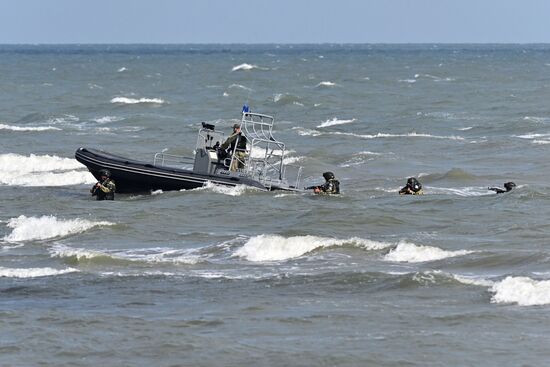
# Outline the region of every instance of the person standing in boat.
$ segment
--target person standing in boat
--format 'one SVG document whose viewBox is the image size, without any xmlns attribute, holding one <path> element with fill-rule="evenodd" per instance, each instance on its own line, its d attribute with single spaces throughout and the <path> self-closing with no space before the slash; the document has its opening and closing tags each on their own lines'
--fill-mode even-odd
<svg viewBox="0 0 550 367">
<path fill-rule="evenodd" d="M 114 195 L 116 188 L 115 182 L 111 178 L 111 174 L 109 170 L 105 169 L 100 169 L 99 173 L 101 181 L 95 184 L 90 191 L 92 196 L 96 196 L 97 200 L 114 200 Z"/>
<path fill-rule="evenodd" d="M 244 168 L 244 160 L 246 157 L 247 139 L 242 133 L 240 124 L 233 124 L 233 132 L 219 148 L 223 151 L 227 151 L 229 147 L 229 154 L 234 154 L 232 157 L 232 162 L 230 168 L 231 171 Z"/>
<path fill-rule="evenodd" d="M 307 187 L 304 189 L 309 190 L 313 189 L 314 193 L 319 194 L 340 194 L 339 183 L 333 172 L 326 172 L 322 175 L 325 179 L 325 183 L 321 185 L 317 186 L 313 186 Z"/>
</svg>

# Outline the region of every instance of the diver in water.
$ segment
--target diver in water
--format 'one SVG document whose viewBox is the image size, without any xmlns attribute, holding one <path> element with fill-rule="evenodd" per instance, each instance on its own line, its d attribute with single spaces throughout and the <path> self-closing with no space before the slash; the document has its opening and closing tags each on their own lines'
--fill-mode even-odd
<svg viewBox="0 0 550 367">
<path fill-rule="evenodd" d="M 97 200 L 114 200 L 114 195 L 116 188 L 115 182 L 111 178 L 111 174 L 109 170 L 105 169 L 100 169 L 99 173 L 101 181 L 95 184 L 90 191 L 92 196 L 96 196 Z"/>
<path fill-rule="evenodd" d="M 505 182 L 504 185 L 505 190 L 495 187 L 488 187 L 488 190 L 494 191 L 498 194 L 499 194 L 511 191 L 517 185 L 513 182 Z"/>
<path fill-rule="evenodd" d="M 321 185 L 317 186 L 312 186 L 303 188 L 306 190 L 313 190 L 317 194 L 339 194 L 340 192 L 339 185 L 339 181 L 335 177 L 335 175 L 331 172 L 326 172 L 322 174 L 325 179 L 325 183 Z"/>
<path fill-rule="evenodd" d="M 410 177 L 407 181 L 406 186 L 399 190 L 399 194 L 402 195 L 421 195 L 423 194 L 422 187 L 421 183 L 415 178 L 414 177 Z"/>
</svg>

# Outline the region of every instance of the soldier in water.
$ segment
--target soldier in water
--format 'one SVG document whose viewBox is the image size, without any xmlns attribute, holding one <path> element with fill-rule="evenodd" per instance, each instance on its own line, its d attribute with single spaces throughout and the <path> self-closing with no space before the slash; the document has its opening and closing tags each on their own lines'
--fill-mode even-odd
<svg viewBox="0 0 550 367">
<path fill-rule="evenodd" d="M 116 188 L 115 182 L 111 178 L 111 174 L 109 170 L 105 169 L 100 169 L 99 173 L 101 181 L 95 184 L 90 191 L 92 196 L 96 196 L 97 200 L 114 200 L 114 195 Z"/>
<path fill-rule="evenodd" d="M 416 178 L 412 177 L 409 177 L 407 181 L 406 186 L 403 187 L 399 192 L 400 195 L 423 195 L 422 186 L 420 183 Z"/>
<path fill-rule="evenodd" d="M 495 187 L 488 187 L 488 190 L 494 191 L 498 194 L 499 194 L 511 191 L 517 185 L 513 182 L 505 182 L 504 185 L 505 190 Z"/>
<path fill-rule="evenodd" d="M 326 172 L 322 174 L 325 179 L 325 183 L 318 186 L 314 186 L 306 187 L 305 190 L 313 190 L 317 194 L 339 194 L 340 192 L 339 185 L 339 181 L 335 177 L 334 173 L 330 172 Z"/>
</svg>

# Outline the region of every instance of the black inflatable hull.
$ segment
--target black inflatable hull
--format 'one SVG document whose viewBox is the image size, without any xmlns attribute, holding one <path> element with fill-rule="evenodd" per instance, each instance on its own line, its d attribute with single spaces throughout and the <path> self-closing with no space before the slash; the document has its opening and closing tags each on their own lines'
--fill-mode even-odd
<svg viewBox="0 0 550 367">
<path fill-rule="evenodd" d="M 112 177 L 115 181 L 118 193 L 129 193 L 148 192 L 156 190 L 168 191 L 173 190 L 193 189 L 204 186 L 208 181 L 218 185 L 234 186 L 239 185 L 245 185 L 264 190 L 268 189 L 257 181 L 244 177 L 238 177 L 230 174 L 226 177 L 201 175 L 188 170 L 156 165 L 123 157 L 99 150 L 83 148 L 79 148 L 75 154 L 76 160 L 85 165 L 94 176 L 99 180 L 98 170 L 103 169 L 109 169 Z"/>
</svg>

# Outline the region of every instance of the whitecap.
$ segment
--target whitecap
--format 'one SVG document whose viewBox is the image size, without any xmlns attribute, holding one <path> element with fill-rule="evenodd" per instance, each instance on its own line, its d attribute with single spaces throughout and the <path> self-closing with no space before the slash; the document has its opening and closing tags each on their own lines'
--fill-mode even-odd
<svg viewBox="0 0 550 367">
<path fill-rule="evenodd" d="M 434 261 L 453 257 L 466 255 L 472 253 L 472 251 L 464 250 L 452 251 L 448 251 L 435 247 L 419 245 L 402 241 L 384 257 L 384 261 L 399 262 L 408 262 L 412 263 L 421 262 Z"/>
<path fill-rule="evenodd" d="M 123 71 L 129 70 L 125 67 L 122 67 L 118 69 L 117 72 L 125 72 Z"/>
<path fill-rule="evenodd" d="M 319 83 L 315 86 L 316 88 L 323 87 L 334 87 L 339 86 L 339 85 L 333 82 L 329 81 L 323 81 Z"/>
<path fill-rule="evenodd" d="M 324 122 L 317 126 L 317 128 L 329 127 L 330 126 L 346 124 L 352 123 L 356 121 L 356 119 L 354 118 L 346 120 L 340 120 L 335 117 L 331 120 L 328 120 Z"/>
<path fill-rule="evenodd" d="M 526 277 L 516 277 L 508 276 L 503 280 L 494 284 L 490 290 L 494 294 L 491 300 L 494 303 L 515 303 L 521 306 L 529 306 L 550 304 L 550 280 L 539 281 Z"/>
<path fill-rule="evenodd" d="M 209 181 L 207 181 L 202 187 L 191 190 L 194 191 L 199 191 L 206 190 L 211 191 L 215 193 L 231 196 L 240 196 L 248 190 L 253 190 L 253 188 L 248 187 L 244 185 L 228 186 L 222 185 L 218 185 Z M 185 189 L 180 191 L 186 191 Z"/>
<path fill-rule="evenodd" d="M 338 239 L 321 237 L 308 235 L 302 236 L 285 237 L 278 235 L 271 235 L 266 234 L 252 237 L 241 247 L 235 251 L 234 256 L 241 257 L 254 262 L 286 260 L 299 257 L 317 249 L 348 245 L 354 246 L 368 250 L 379 250 L 391 246 L 391 244 L 367 240 L 355 237 L 347 239 Z"/>
<path fill-rule="evenodd" d="M 100 226 L 114 225 L 114 223 L 104 221 L 94 222 L 77 218 L 68 220 L 58 220 L 55 216 L 29 217 L 22 215 L 16 218 L 12 218 L 8 221 L 7 226 L 13 229 L 11 233 L 3 238 L 7 242 L 18 242 L 34 240 L 44 240 L 54 238 L 64 237 L 70 235 L 83 232 L 93 227 Z"/>
<path fill-rule="evenodd" d="M 143 103 L 160 104 L 164 104 L 165 102 L 163 99 L 159 98 L 143 98 L 135 99 L 137 98 L 119 97 L 115 97 L 110 100 L 111 103 L 126 104 L 136 104 Z"/>
<path fill-rule="evenodd" d="M 95 182 L 94 178 L 76 159 L 63 158 L 56 156 L 45 155 L 39 156 L 30 153 L 29 157 L 11 153 L 0 155 L 0 169 L 3 173 L 0 177 L 0 184 L 6 185 L 25 186 L 63 186 L 81 184 L 91 184 Z"/>
<path fill-rule="evenodd" d="M 257 65 L 245 63 L 238 65 L 233 67 L 232 69 L 233 73 L 235 71 L 248 71 L 256 69 L 259 70 L 270 70 L 267 68 L 260 67 Z"/>
<path fill-rule="evenodd" d="M 97 118 L 91 120 L 100 124 L 104 124 L 124 120 L 124 118 L 123 117 L 111 116 L 105 116 Z"/>
<path fill-rule="evenodd" d="M 59 131 L 63 129 L 51 126 L 38 126 L 40 127 L 34 126 L 23 126 L 25 127 L 9 125 L 4 124 L 0 124 L 0 130 L 9 130 L 21 132 L 36 131 L 40 131 L 57 130 Z"/>
<path fill-rule="evenodd" d="M 71 268 L 61 269 L 56 269 L 48 267 L 42 268 L 10 268 L 0 267 L 0 277 L 17 278 L 30 278 L 50 276 L 60 275 L 75 272 L 79 270 Z"/>
<path fill-rule="evenodd" d="M 526 115 L 523 119 L 523 120 L 532 122 L 537 123 L 546 123 L 550 122 L 550 118 L 546 117 L 527 116 Z"/>
<path fill-rule="evenodd" d="M 416 80 L 414 79 L 401 79 L 397 81 L 403 83 L 408 83 L 413 84 L 411 83 L 416 83 Z"/>
</svg>

